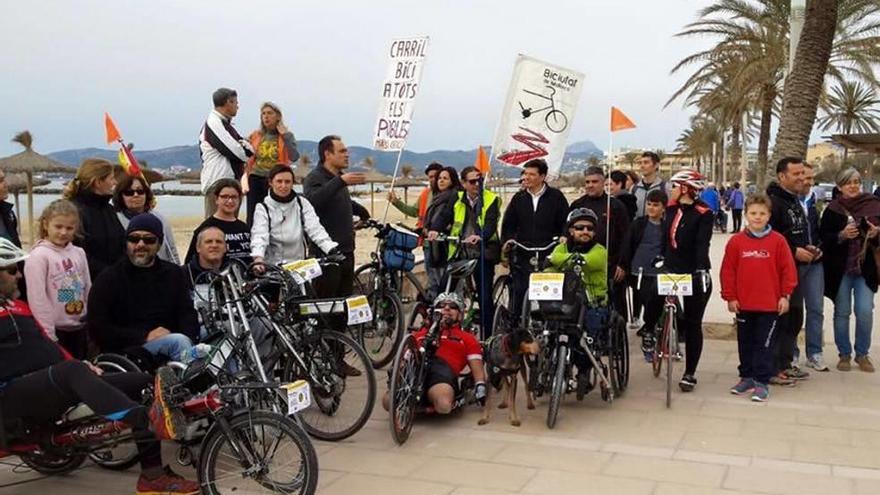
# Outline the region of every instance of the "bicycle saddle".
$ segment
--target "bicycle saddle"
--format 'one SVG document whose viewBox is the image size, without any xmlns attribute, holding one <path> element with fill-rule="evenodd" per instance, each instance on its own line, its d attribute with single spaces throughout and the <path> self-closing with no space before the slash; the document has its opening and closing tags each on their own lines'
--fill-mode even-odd
<svg viewBox="0 0 880 495">
<path fill-rule="evenodd" d="M 447 273 L 451 276 L 458 278 L 462 278 L 470 275 L 474 272 L 478 259 L 472 259 L 470 260 L 460 260 L 449 263 L 447 269 Z"/>
<path fill-rule="evenodd" d="M 85 404 L 81 403 L 77 405 L 72 407 L 65 413 L 63 417 L 64 421 L 69 422 L 95 415 L 94 411 Z"/>
</svg>

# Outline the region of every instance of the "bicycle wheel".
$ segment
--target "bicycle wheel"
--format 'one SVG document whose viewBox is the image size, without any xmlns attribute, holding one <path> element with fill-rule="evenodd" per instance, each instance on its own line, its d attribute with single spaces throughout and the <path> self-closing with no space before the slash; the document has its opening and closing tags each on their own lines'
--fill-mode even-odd
<svg viewBox="0 0 880 495">
<path fill-rule="evenodd" d="M 319 471 L 317 456 L 311 441 L 296 421 L 286 416 L 263 411 L 253 411 L 236 415 L 228 421 L 233 439 L 219 424 L 215 424 L 202 443 L 197 474 L 204 494 L 215 495 L 238 493 L 275 493 L 311 495 L 316 492 Z"/>
<path fill-rule="evenodd" d="M 549 130 L 550 130 L 556 133 L 560 133 L 566 129 L 568 124 L 568 120 L 564 113 L 558 110 L 552 110 L 547 113 L 545 117 L 545 122 Z"/>
<path fill-rule="evenodd" d="M 68 473 L 75 470 L 81 466 L 87 458 L 86 454 L 78 453 L 74 453 L 62 455 L 57 455 L 41 451 L 37 451 L 31 453 L 19 455 L 20 459 L 30 468 L 42 474 L 49 475 L 56 475 Z"/>
<path fill-rule="evenodd" d="M 556 423 L 559 409 L 562 399 L 566 391 L 565 376 L 565 370 L 567 354 L 567 347 L 561 344 L 557 349 L 554 373 L 548 410 L 547 423 L 548 428 L 553 429 Z"/>
<path fill-rule="evenodd" d="M 349 437 L 361 429 L 368 419 L 374 406 L 376 391 L 375 375 L 365 352 L 350 336 L 334 331 L 323 330 L 318 334 L 305 337 L 297 350 L 309 370 L 303 370 L 295 358 L 288 357 L 282 376 L 283 382 L 291 382 L 301 379 L 307 380 L 311 387 L 312 405 L 297 414 L 309 434 L 321 440 L 336 441 Z"/>
<path fill-rule="evenodd" d="M 419 401 L 423 360 L 414 336 L 410 334 L 405 337 L 394 358 L 391 373 L 391 381 L 389 387 L 389 414 L 391 432 L 394 440 L 398 445 L 404 444 L 410 435 L 417 406 Z"/>
<path fill-rule="evenodd" d="M 409 318 L 409 322 L 407 326 L 407 332 L 411 332 L 416 331 L 424 327 L 430 318 L 430 307 L 428 303 L 422 302 L 418 302 L 414 306 Z"/>
<path fill-rule="evenodd" d="M 611 330 L 609 363 L 611 367 L 611 380 L 615 395 L 619 395 L 623 393 L 628 386 L 629 374 L 629 346 L 626 331 L 626 323 L 619 317 L 612 322 Z"/>
<path fill-rule="evenodd" d="M 658 336 L 655 329 L 654 342 L 654 349 L 652 359 L 652 363 L 653 373 L 655 377 L 659 377 L 662 367 L 662 362 L 668 352 L 666 346 L 668 339 L 669 327 L 670 323 L 668 310 L 664 310 L 661 318 L 663 326 L 659 335 Z"/>
<path fill-rule="evenodd" d="M 367 352 L 374 368 L 378 369 L 386 365 L 390 362 L 401 339 L 404 326 L 403 306 L 398 296 L 394 291 L 382 286 L 382 279 L 376 280 L 381 275 L 376 264 L 372 263 L 358 269 L 354 276 L 357 292 L 367 297 L 374 319 L 368 323 L 351 327 L 356 333 L 358 340 Z"/>
<path fill-rule="evenodd" d="M 676 326 L 675 319 L 675 315 L 670 312 L 668 338 L 666 343 L 667 351 L 665 356 L 666 360 L 667 368 L 666 372 L 667 376 L 666 401 L 666 407 L 669 408 L 671 407 L 673 384 L 673 371 L 674 355 L 677 344 Z"/>
</svg>

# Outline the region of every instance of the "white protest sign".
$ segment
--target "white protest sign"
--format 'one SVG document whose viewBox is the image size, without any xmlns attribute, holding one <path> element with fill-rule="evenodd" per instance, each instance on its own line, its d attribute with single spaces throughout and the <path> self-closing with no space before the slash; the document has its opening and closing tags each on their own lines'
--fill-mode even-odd
<svg viewBox="0 0 880 495">
<path fill-rule="evenodd" d="M 382 85 L 380 105 L 373 136 L 373 147 L 380 151 L 399 151 L 403 149 L 410 130 L 414 101 L 418 94 L 422 70 L 429 41 L 429 37 L 414 37 L 393 40 L 388 51 L 389 63 L 385 79 Z"/>
<path fill-rule="evenodd" d="M 564 155 L 568 135 L 574 120 L 575 112 L 584 82 L 584 74 L 557 66 L 523 55 L 518 55 L 492 149 L 494 158 L 505 165 L 519 167 L 531 159 L 540 158 L 546 160 L 551 178 L 558 176 Z"/>
</svg>

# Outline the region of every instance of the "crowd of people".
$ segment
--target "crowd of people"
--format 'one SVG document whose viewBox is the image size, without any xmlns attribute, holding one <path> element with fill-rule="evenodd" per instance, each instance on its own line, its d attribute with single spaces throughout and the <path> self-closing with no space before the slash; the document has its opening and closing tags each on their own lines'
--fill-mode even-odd
<svg viewBox="0 0 880 495">
<path fill-rule="evenodd" d="M 638 323 L 646 358 L 653 348 L 654 328 L 664 301 L 655 293 L 658 270 L 694 275 L 693 294 L 683 298 L 681 321 L 685 366 L 679 385 L 683 392 L 694 391 L 703 344 L 702 320 L 713 288 L 709 251 L 718 217 L 727 209 L 732 213 L 732 231 L 720 270 L 721 294 L 738 323 L 741 380 L 730 390 L 761 402 L 769 397 L 768 385 L 790 385 L 809 376 L 799 365 L 798 332 L 806 327 L 805 364 L 816 371 L 829 371 L 823 357 L 823 295 L 834 302 L 833 329 L 840 371 L 875 371 L 869 358 L 874 296 L 878 287 L 878 233 L 880 229 L 880 199 L 862 191 L 860 174 L 849 168 L 837 176 L 838 195 L 821 214 L 813 191 L 812 167 L 799 158 L 782 158 L 776 167 L 777 179 L 764 192 L 745 196 L 738 182 L 718 191 L 697 171 L 684 169 L 663 180 L 657 154 L 645 151 L 639 159 L 639 173 L 590 167 L 584 171 L 584 194 L 570 203 L 562 192 L 548 184 L 548 164 L 539 158 L 523 164 L 520 189 L 503 209 L 500 196 L 485 186 L 481 170 L 429 164 L 425 170 L 429 183 L 414 205 L 406 205 L 390 191 L 389 201 L 404 214 L 415 217 L 424 248 L 430 298 L 442 293 L 445 262 L 455 256 L 479 260 L 473 276 L 480 303 L 482 340 L 491 336 L 493 315 L 491 289 L 498 263 L 508 265 L 512 276 L 511 314 L 518 316 L 533 265 L 509 240 L 528 247 L 546 246 L 561 236 L 559 245 L 537 256 L 559 270 L 572 255 L 584 258 L 583 278 L 590 304 L 608 305 Z M 0 342 L 43 357 L 0 360 L 3 415 L 43 418 L 57 409 L 42 411 L 12 406 L 37 391 L 61 405 L 85 401 L 101 414 L 128 410 L 132 425 L 146 431 L 146 415 L 125 396 L 135 384 L 118 385 L 80 361 L 100 352 L 121 352 L 159 361 L 178 360 L 190 353 L 201 332 L 197 310 L 200 274 L 219 270 L 231 259 L 268 264 L 327 254 L 343 254 L 344 261 L 327 269 L 314 285 L 319 298 L 351 295 L 355 265 L 355 226 L 370 215 L 352 196 L 350 187 L 365 183 L 365 174 L 349 171 L 349 152 L 340 136 L 328 135 L 318 142 L 318 165 L 304 180 L 299 194 L 292 165 L 299 157 L 296 140 L 283 121 L 281 108 L 267 101 L 260 108 L 260 127 L 244 139 L 231 124 L 239 109 L 236 91 L 222 87 L 213 94 L 213 107 L 199 135 L 206 218 L 195 230 L 185 257 L 180 261 L 168 221 L 155 212 L 156 199 L 143 176 L 116 176 L 110 161 L 86 158 L 62 195 L 44 210 L 38 221 L 39 239 L 27 256 L 21 249 L 17 223 L 0 173 L 0 315 Z M 193 493 L 191 484 L 157 464 L 157 452 L 142 457 L 143 486 L 169 493 Z M 450 369 L 478 359 L 473 342 L 459 350 Z M 460 316 L 461 301 L 443 293 L 439 302 L 448 317 Z M 575 355 L 580 393 L 587 391 L 589 363 Z M 437 410 L 449 410 L 449 391 L 444 388 L 437 402 Z M 855 307 L 855 346 L 851 345 L 849 323 Z M 448 384 L 449 370 L 438 370 L 437 385 Z M 246 221 L 239 220 L 240 207 L 246 198 Z M 70 386 L 69 381 L 84 380 L 88 386 Z"/>
</svg>

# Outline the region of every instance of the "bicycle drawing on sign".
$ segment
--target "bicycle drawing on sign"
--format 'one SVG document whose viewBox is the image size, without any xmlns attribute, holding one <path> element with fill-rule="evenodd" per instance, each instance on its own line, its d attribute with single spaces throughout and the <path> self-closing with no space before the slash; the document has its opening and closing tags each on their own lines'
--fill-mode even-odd
<svg viewBox="0 0 880 495">
<path fill-rule="evenodd" d="M 555 100 L 556 88 L 547 84 L 546 88 L 550 89 L 550 94 L 546 95 L 523 88 L 523 92 L 540 98 L 548 102 L 547 106 L 537 109 L 530 107 L 525 107 L 521 101 L 517 102 L 521 109 L 521 113 L 524 119 L 526 119 L 533 115 L 543 112 L 547 112 L 544 118 L 547 128 L 551 131 L 557 133 L 561 133 L 567 128 L 568 122 L 567 116 L 560 110 L 556 109 Z"/>
</svg>

